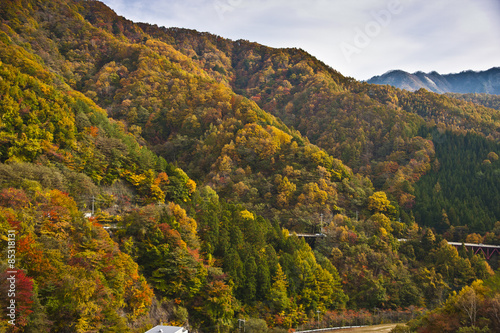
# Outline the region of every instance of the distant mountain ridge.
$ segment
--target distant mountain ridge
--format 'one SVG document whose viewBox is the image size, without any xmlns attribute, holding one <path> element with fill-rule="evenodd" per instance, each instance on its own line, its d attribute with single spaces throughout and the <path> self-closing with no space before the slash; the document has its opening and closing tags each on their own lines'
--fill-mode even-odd
<svg viewBox="0 0 500 333">
<path fill-rule="evenodd" d="M 447 74 L 443 75 L 435 72 L 426 73 L 419 71 L 412 74 L 401 70 L 396 70 L 390 71 L 382 75 L 373 77 L 367 81 L 369 83 L 383 85 L 387 84 L 399 88 L 414 91 L 423 88 L 436 93 L 475 93 L 500 94 L 500 67 L 495 67 L 485 71 L 475 71 L 469 70 L 454 74 Z"/>
</svg>

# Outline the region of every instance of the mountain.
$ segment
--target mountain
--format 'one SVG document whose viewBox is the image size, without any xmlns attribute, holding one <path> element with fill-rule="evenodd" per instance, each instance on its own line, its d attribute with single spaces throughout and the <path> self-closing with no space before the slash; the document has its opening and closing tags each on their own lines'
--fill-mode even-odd
<svg viewBox="0 0 500 333">
<path fill-rule="evenodd" d="M 446 95 L 450 97 L 467 101 L 477 104 L 481 105 L 498 110 L 500 110 L 500 95 L 494 95 L 482 93 L 481 94 L 475 93 L 460 94 L 456 93 L 447 93 Z"/>
<path fill-rule="evenodd" d="M 417 72 L 411 74 L 401 70 L 396 70 L 390 71 L 382 75 L 373 77 L 367 81 L 369 83 L 383 85 L 387 84 L 398 88 L 413 91 L 423 88 L 436 93 L 460 93 L 464 94 L 471 93 L 480 93 L 500 95 L 500 67 L 496 67 L 485 71 L 464 71 L 460 73 L 442 75 L 434 71 L 429 73 Z"/>
<path fill-rule="evenodd" d="M 322 148 L 331 155 L 341 160 L 355 171 L 369 177 L 377 189 L 387 191 L 398 205 L 403 220 L 407 220 L 414 206 L 421 207 L 414 191 L 421 177 L 433 170 L 438 173 L 445 172 L 435 155 L 435 147 L 452 137 L 443 134 L 448 130 L 462 133 L 482 133 L 482 137 L 498 142 L 499 136 L 500 115 L 498 111 L 422 90 L 414 93 L 390 87 L 363 83 L 347 78 L 301 50 L 295 49 L 274 49 L 245 41 L 229 41 L 215 36 L 184 29 L 160 29 L 144 26 L 146 31 L 170 43 L 179 50 L 204 66 L 214 78 L 226 82 L 233 90 L 254 101 L 264 110 L 276 116 L 291 128 L 295 128 L 311 142 Z M 459 225 L 468 225 L 472 230 L 484 232 L 492 229 L 499 216 L 495 215 L 480 222 L 468 223 L 473 219 L 463 217 Z M 461 168 L 461 153 L 446 152 L 447 158 L 453 158 L 454 169 Z M 418 223 L 434 226 L 440 223 L 437 212 L 432 220 L 419 218 Z M 484 212 L 491 211 L 492 206 L 479 203 L 473 199 Z M 489 151 L 482 158 L 478 156 L 474 164 L 480 168 Z M 355 217 L 355 211 L 351 210 L 348 214 Z M 460 178 L 456 176 L 455 181 L 460 183 Z M 485 227 L 480 226 L 487 220 Z"/>
<path fill-rule="evenodd" d="M 98 1 L 72 1 L 0 0 L 0 226 L 4 240 L 17 239 L 15 268 L 20 272 L 15 331 L 58 332 L 112 331 L 143 332 L 160 322 L 189 326 L 192 332 L 237 331 L 240 318 L 246 319 L 247 330 L 279 332 L 315 326 L 319 309 L 323 326 L 337 322 L 384 322 L 393 317 L 410 318 L 414 311 L 439 305 L 449 294 L 476 280 L 492 277 L 492 268 L 482 257 L 454 249 L 446 240 L 500 243 L 498 200 L 500 115 L 497 110 L 422 90 L 413 93 L 387 86 L 373 85 L 349 79 L 301 49 L 276 49 L 243 40 L 234 41 L 192 30 L 132 23 Z M 0 301 L 5 310 L 9 303 L 7 275 L 2 275 Z M 0 328 L 11 328 L 6 314 L 0 318 Z M 10 243 L 1 242 L 0 252 L 8 254 Z M 2 260 L 2 273 L 14 262 Z M 306 241 L 295 233 L 314 235 Z M 371 308 L 384 309 L 372 315 Z"/>
</svg>

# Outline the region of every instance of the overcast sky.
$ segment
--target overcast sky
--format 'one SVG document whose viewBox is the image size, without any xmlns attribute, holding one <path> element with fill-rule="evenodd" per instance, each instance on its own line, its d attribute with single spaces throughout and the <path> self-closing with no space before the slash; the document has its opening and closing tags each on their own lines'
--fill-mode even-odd
<svg viewBox="0 0 500 333">
<path fill-rule="evenodd" d="M 297 47 L 303 49 L 345 75 L 364 80 L 392 69 L 401 69 L 409 72 L 422 71 L 427 72 L 436 71 L 442 74 L 455 73 L 468 69 L 483 70 L 500 66 L 500 0 L 317 0 L 102 0 L 118 14 L 136 22 L 145 22 L 167 27 L 181 27 L 204 31 L 235 40 L 245 39 L 272 47 Z"/>
</svg>

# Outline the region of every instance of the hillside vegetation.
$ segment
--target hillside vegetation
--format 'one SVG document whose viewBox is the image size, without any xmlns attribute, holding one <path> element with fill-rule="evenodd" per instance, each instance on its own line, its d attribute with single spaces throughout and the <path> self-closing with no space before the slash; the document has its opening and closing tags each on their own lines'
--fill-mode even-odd
<svg viewBox="0 0 500 333">
<path fill-rule="evenodd" d="M 443 237 L 464 240 L 474 231 L 474 238 L 500 244 L 497 191 L 500 114 L 496 110 L 422 91 L 414 93 L 353 81 L 298 49 L 273 49 L 245 41 L 231 41 L 210 34 L 131 23 L 98 1 L 70 1 L 0 0 L 0 225 L 2 237 L 15 229 L 19 295 L 15 327 L 8 323 L 7 315 L 0 319 L 1 328 L 22 332 L 99 332 L 116 331 L 143 332 L 160 322 L 188 326 L 192 332 L 228 332 L 237 328 L 239 318 L 276 332 L 313 323 L 318 313 L 329 318 L 346 311 L 362 317 L 373 308 L 396 312 L 439 306 L 451 294 L 478 279 L 488 279 L 494 272 L 482 257 L 454 249 Z M 321 233 L 326 236 L 308 243 L 294 233 Z M 471 169 L 477 177 L 454 190 Z M 2 291 L 0 301 L 5 309 L 10 299 Z M 1 279 L 0 288 L 8 290 L 7 279 Z M 474 211 L 465 203 L 474 196 Z M 7 243 L 2 241 L 1 252 L 7 254 Z"/>
</svg>

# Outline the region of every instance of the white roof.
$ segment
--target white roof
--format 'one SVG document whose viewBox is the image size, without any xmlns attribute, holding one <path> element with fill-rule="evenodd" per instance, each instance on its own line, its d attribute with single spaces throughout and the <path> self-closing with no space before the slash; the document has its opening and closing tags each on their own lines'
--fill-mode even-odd
<svg viewBox="0 0 500 333">
<path fill-rule="evenodd" d="M 188 333 L 188 331 L 182 327 L 178 327 L 168 326 L 159 325 L 151 329 L 144 333 Z"/>
</svg>

